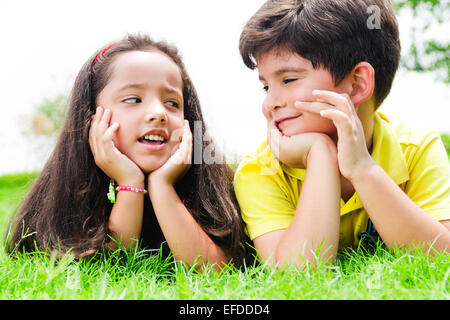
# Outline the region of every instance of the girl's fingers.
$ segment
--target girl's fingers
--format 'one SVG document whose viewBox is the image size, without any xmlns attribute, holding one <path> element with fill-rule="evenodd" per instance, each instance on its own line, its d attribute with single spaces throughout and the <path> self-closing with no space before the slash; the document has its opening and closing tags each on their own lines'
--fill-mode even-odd
<svg viewBox="0 0 450 320">
<path fill-rule="evenodd" d="M 189 123 L 186 119 L 185 122 L 185 128 L 184 132 L 183 137 L 182 139 L 187 142 L 188 147 L 191 149 L 192 149 L 192 133 L 190 129 Z"/>
<path fill-rule="evenodd" d="M 101 110 L 99 110 L 98 118 L 96 128 L 97 126 L 98 135 L 101 136 L 104 134 L 107 129 L 108 129 L 112 114 L 111 110 L 107 109 L 97 108 Z"/>
<path fill-rule="evenodd" d="M 93 121 L 96 122 L 97 122 L 102 118 L 103 112 L 104 111 L 102 107 L 98 107 L 97 106 L 96 111 L 93 117 L 94 117 Z"/>
<path fill-rule="evenodd" d="M 114 138 L 119 127 L 119 124 L 116 122 L 115 122 L 106 130 L 103 136 L 103 141 L 106 143 L 112 142 L 113 138 Z"/>
<path fill-rule="evenodd" d="M 112 115 L 111 110 L 98 107 L 95 114 L 92 119 L 90 131 L 89 136 L 89 141 L 91 148 L 93 154 L 96 162 L 101 163 L 108 157 L 112 156 L 111 152 L 114 152 L 114 148 L 113 139 L 119 127 L 119 123 L 115 123 L 110 126 L 109 125 Z"/>
<path fill-rule="evenodd" d="M 189 121 L 185 120 L 183 136 L 182 135 L 182 140 L 180 143 L 179 149 L 180 151 L 180 155 L 183 159 L 184 164 L 185 163 L 190 163 L 191 159 L 192 151 L 192 144 L 193 146 L 192 139 L 192 134 L 190 130 Z"/>
<path fill-rule="evenodd" d="M 89 141 L 91 149 L 94 154 L 96 154 L 97 146 L 98 125 L 99 120 L 99 118 L 100 120 L 103 114 L 103 109 L 99 106 L 96 110 L 96 112 L 92 117 L 91 123 L 89 131 Z"/>
</svg>

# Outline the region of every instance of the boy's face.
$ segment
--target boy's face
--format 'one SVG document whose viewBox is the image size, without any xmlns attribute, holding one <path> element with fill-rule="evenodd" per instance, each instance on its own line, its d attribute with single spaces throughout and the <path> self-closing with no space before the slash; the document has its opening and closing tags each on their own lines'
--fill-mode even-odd
<svg viewBox="0 0 450 320">
<path fill-rule="evenodd" d="M 336 87 L 329 71 L 322 68 L 314 69 L 310 61 L 290 51 L 283 49 L 273 49 L 260 55 L 257 60 L 257 66 L 259 73 L 259 77 L 267 94 L 262 107 L 263 113 L 269 124 L 273 123 L 280 131 L 283 135 L 292 136 L 308 132 L 318 132 L 327 134 L 331 136 L 336 135 L 336 129 L 332 121 L 321 117 L 320 115 L 298 110 L 294 105 L 296 101 L 315 101 L 312 94 L 314 89 L 333 91 L 340 93 L 345 93 L 348 88 L 345 79 Z"/>
</svg>

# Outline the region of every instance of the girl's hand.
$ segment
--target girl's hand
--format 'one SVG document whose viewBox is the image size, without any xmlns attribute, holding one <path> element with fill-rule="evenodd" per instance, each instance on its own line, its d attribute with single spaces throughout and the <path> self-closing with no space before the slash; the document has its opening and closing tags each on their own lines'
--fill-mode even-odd
<svg viewBox="0 0 450 320">
<path fill-rule="evenodd" d="M 137 187 L 144 187 L 144 174 L 140 168 L 131 160 L 117 149 L 114 144 L 113 140 L 119 127 L 118 123 L 110 124 L 112 114 L 111 110 L 98 107 L 91 123 L 89 134 L 89 142 L 91 150 L 93 154 L 96 165 L 108 176 L 116 181 L 120 185 L 131 185 Z"/>
<path fill-rule="evenodd" d="M 288 165 L 293 168 L 306 169 L 311 149 L 314 144 L 323 143 L 333 149 L 335 149 L 334 145 L 330 137 L 325 134 L 319 133 L 304 133 L 292 136 L 284 136 L 273 123 L 270 123 L 268 127 L 268 141 L 273 154 L 283 163 Z"/>
<path fill-rule="evenodd" d="M 339 168 L 342 175 L 347 179 L 352 181 L 369 166 L 374 162 L 369 153 L 367 147 L 363 128 L 354 106 L 350 98 L 347 94 L 340 94 L 330 91 L 313 90 L 313 94 L 316 98 L 316 102 L 304 102 L 296 101 L 295 106 L 303 111 L 313 112 L 319 114 L 323 117 L 332 121 L 336 127 L 338 136 L 337 147 Z"/>
<path fill-rule="evenodd" d="M 193 145 L 192 140 L 193 140 L 188 120 L 184 120 L 184 125 L 182 135 L 179 136 L 179 141 L 178 147 L 175 147 L 171 156 L 164 165 L 149 174 L 148 180 L 150 189 L 151 182 L 161 182 L 173 185 L 187 173 L 191 165 L 192 153 Z"/>
</svg>

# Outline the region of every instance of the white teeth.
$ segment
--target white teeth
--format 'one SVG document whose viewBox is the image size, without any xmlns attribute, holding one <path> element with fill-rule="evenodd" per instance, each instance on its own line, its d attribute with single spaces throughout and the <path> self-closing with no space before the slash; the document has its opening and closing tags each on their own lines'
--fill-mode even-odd
<svg viewBox="0 0 450 320">
<path fill-rule="evenodd" d="M 156 135 L 148 135 L 144 136 L 145 141 L 146 140 L 155 141 L 164 141 L 164 138 L 162 136 Z"/>
</svg>

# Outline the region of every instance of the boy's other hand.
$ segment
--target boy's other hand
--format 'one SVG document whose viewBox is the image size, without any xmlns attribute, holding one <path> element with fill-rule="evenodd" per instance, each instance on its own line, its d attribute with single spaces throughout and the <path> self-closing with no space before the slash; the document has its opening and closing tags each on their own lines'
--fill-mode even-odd
<svg viewBox="0 0 450 320">
<path fill-rule="evenodd" d="M 331 151 L 336 149 L 330 137 L 326 134 L 313 132 L 309 133 L 304 133 L 292 136 L 284 136 L 279 130 L 271 121 L 268 126 L 268 142 L 273 153 L 279 160 L 281 162 L 291 167 L 296 168 L 305 169 L 307 168 L 309 156 L 313 146 L 317 144 L 324 144 L 328 146 Z"/>
<path fill-rule="evenodd" d="M 338 139 L 337 143 L 338 163 L 341 174 L 347 179 L 352 181 L 370 165 L 374 162 L 370 155 L 367 147 L 363 128 L 354 106 L 350 98 L 347 94 L 341 94 L 330 91 L 314 90 L 313 94 L 316 99 L 316 102 L 308 102 L 298 101 L 294 104 L 298 109 L 319 114 L 323 117 L 332 121 L 336 127 Z"/>
</svg>

